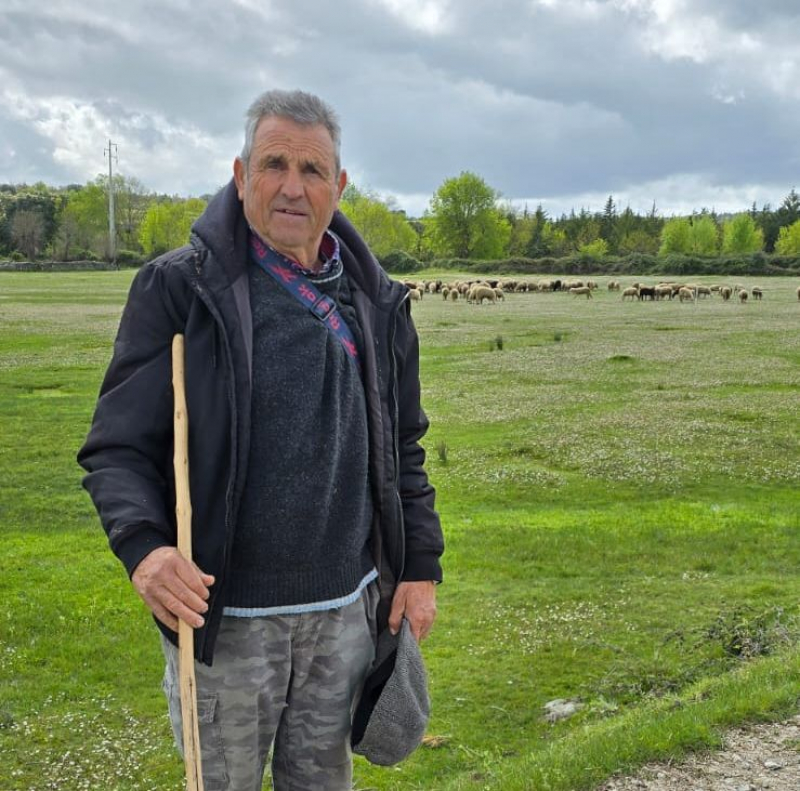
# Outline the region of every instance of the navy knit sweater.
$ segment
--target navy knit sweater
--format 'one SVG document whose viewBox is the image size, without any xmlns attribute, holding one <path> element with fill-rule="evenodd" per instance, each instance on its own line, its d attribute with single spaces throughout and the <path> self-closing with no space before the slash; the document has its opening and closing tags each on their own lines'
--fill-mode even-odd
<svg viewBox="0 0 800 791">
<path fill-rule="evenodd" d="M 231 571 L 225 598 L 227 607 L 257 608 L 291 606 L 330 600 L 352 594 L 374 565 L 367 547 L 372 513 L 368 476 L 368 447 L 366 405 L 358 368 L 345 352 L 340 340 L 267 273 L 251 262 L 249 274 L 253 324 L 253 375 L 252 426 L 248 475 L 233 544 Z M 363 340 L 351 302 L 349 281 L 339 262 L 331 274 L 311 279 L 321 292 L 333 296 L 360 349 Z"/>
</svg>

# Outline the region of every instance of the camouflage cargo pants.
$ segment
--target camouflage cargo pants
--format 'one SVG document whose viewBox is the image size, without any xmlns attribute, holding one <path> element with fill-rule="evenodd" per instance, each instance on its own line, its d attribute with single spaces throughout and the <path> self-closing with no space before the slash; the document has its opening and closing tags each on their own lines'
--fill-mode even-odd
<svg viewBox="0 0 800 791">
<path fill-rule="evenodd" d="M 250 618 L 224 617 L 216 645 L 213 667 L 195 664 L 200 736 L 205 791 L 261 791 L 268 756 L 272 747 L 272 779 L 274 791 L 349 791 L 352 786 L 352 763 L 349 741 L 353 711 L 374 654 L 376 586 L 372 583 L 358 601 L 339 609 L 297 615 Z M 163 682 L 177 746 L 182 751 L 182 740 L 177 649 L 162 638 L 167 665 Z"/>
</svg>

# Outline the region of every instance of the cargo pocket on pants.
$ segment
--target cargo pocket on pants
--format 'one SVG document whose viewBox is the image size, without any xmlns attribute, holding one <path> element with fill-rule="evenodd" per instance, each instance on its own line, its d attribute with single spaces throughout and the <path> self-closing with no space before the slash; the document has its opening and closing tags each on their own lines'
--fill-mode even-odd
<svg viewBox="0 0 800 791">
<path fill-rule="evenodd" d="M 202 769 L 205 791 L 226 791 L 229 781 L 225 757 L 221 726 L 218 715 L 218 697 L 214 695 L 197 698 L 197 707 Z M 169 678 L 165 678 L 162 686 L 168 702 L 169 713 L 173 734 L 178 750 L 183 758 L 183 744 L 181 706 L 179 684 L 174 682 Z"/>
</svg>

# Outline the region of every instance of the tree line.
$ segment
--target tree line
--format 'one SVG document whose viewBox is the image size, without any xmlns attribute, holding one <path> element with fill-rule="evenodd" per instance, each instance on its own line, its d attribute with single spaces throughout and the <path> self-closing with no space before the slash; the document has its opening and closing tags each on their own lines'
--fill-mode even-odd
<svg viewBox="0 0 800 791">
<path fill-rule="evenodd" d="M 732 215 L 721 215 L 704 208 L 689 216 L 661 217 L 655 204 L 645 215 L 626 207 L 621 211 L 611 195 L 600 213 L 583 209 L 551 218 L 541 205 L 532 210 L 513 206 L 476 174 L 464 171 L 458 176 L 446 179 L 435 192 L 423 217 L 409 218 L 392 200 L 349 184 L 339 205 L 380 259 L 400 253 L 422 263 L 440 260 L 559 259 L 574 255 L 600 263 L 603 259 L 636 255 L 662 257 L 678 255 L 702 257 L 761 253 L 800 257 L 800 197 L 793 188 L 776 209 L 767 204 Z M 0 184 L 0 258 L 15 260 L 104 260 L 110 257 L 107 177 L 101 175 L 88 184 L 53 187 L 40 183 L 29 185 Z M 114 176 L 117 261 L 124 264 L 140 263 L 188 241 L 191 225 L 205 208 L 210 196 L 186 198 L 151 193 L 136 178 Z"/>
</svg>

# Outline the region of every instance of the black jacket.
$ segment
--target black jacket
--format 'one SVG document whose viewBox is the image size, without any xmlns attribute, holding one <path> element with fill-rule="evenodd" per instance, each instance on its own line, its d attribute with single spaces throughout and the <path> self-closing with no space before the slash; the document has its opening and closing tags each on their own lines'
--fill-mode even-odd
<svg viewBox="0 0 800 791">
<path fill-rule="evenodd" d="M 224 586 L 237 515 L 247 471 L 251 401 L 252 331 L 248 281 L 247 226 L 233 181 L 214 198 L 193 229 L 191 244 L 169 253 L 144 266 L 134 279 L 116 338 L 113 357 L 101 388 L 93 423 L 77 461 L 88 471 L 83 482 L 93 499 L 112 548 L 131 575 L 142 558 L 157 547 L 176 543 L 174 482 L 172 468 L 172 426 L 171 343 L 174 333 L 185 334 L 187 408 L 190 422 L 189 466 L 193 516 L 193 558 L 201 569 L 215 576 L 205 626 L 195 631 L 195 657 L 210 665 L 224 604 Z M 420 406 L 417 334 L 410 316 L 406 287 L 388 278 L 348 220 L 337 211 L 330 228 L 340 239 L 343 263 L 351 281 L 354 304 L 364 336 L 364 380 L 370 437 L 370 478 L 375 512 L 370 546 L 380 575 L 381 597 L 378 619 L 385 620 L 397 580 L 441 580 L 442 533 L 434 505 L 434 491 L 423 468 L 424 452 L 419 443 L 429 424 Z M 160 628 L 174 641 L 176 636 L 159 622 Z"/>
</svg>

